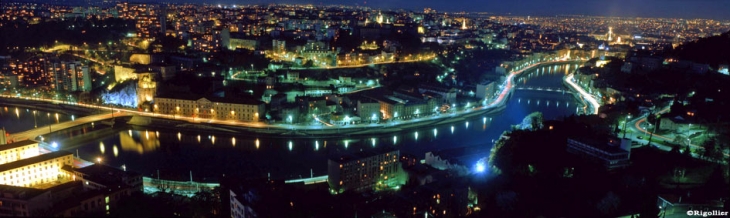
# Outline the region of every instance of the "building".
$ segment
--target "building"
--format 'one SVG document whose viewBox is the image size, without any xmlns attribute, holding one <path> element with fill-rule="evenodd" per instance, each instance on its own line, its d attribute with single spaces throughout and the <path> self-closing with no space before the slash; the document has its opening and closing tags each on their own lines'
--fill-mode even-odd
<svg viewBox="0 0 730 218">
<path fill-rule="evenodd" d="M 188 117 L 213 119 L 222 120 L 231 120 L 249 122 L 258 122 L 260 118 L 265 112 L 265 105 L 262 101 L 250 99 L 211 97 L 205 97 L 190 95 L 176 95 L 168 97 L 155 97 L 154 100 L 153 112 L 157 113 Z"/>
<path fill-rule="evenodd" d="M 26 140 L 8 144 L 0 147 L 0 165 L 36 156 L 40 155 L 39 145 L 36 141 Z M 0 129 L 0 133 L 3 133 L 3 136 L 0 136 L 0 138 L 5 138 L 4 132 Z"/>
<path fill-rule="evenodd" d="M 623 139 L 611 138 L 607 140 L 573 139 L 567 139 L 567 151 L 570 153 L 575 154 L 597 163 L 601 164 L 609 170 L 625 167 L 630 165 L 630 161 L 631 141 L 628 139 Z"/>
<path fill-rule="evenodd" d="M 65 165 L 72 165 L 73 157 L 71 153 L 63 151 L 58 151 L 56 152 L 47 153 L 7 163 L 0 165 L 0 184 L 7 185 L 29 187 L 37 186 L 43 184 L 47 184 L 58 180 L 59 177 L 67 176 L 60 169 Z"/>
<path fill-rule="evenodd" d="M 138 173 L 119 169 L 101 164 L 94 164 L 80 168 L 74 168 L 69 165 L 62 168 L 66 175 L 70 175 L 72 180 L 77 181 L 83 181 L 84 189 L 89 190 L 102 190 L 106 191 L 113 190 L 117 191 L 122 190 L 119 194 L 130 195 L 133 193 L 142 191 L 143 185 L 142 175 Z M 112 196 L 117 199 L 120 197 Z"/>
<path fill-rule="evenodd" d="M 363 98 L 358 100 L 357 101 L 357 112 L 361 119 L 365 122 L 377 122 L 381 119 L 382 115 L 380 111 L 381 105 L 380 107 L 380 102 L 369 98 Z"/>
<path fill-rule="evenodd" d="M 480 99 L 486 99 L 493 98 L 497 92 L 496 83 L 495 81 L 487 81 L 477 84 L 475 97 L 479 98 Z"/>
<path fill-rule="evenodd" d="M 682 116 L 677 116 L 673 117 L 664 117 L 660 119 L 660 122 L 659 129 L 664 130 L 679 131 L 677 130 L 685 129 L 689 128 L 689 122 Z"/>
<path fill-rule="evenodd" d="M 362 191 L 375 190 L 387 188 L 397 188 L 405 182 L 399 180 L 398 173 L 402 171 L 399 160 L 399 150 L 385 150 L 381 152 L 370 151 L 362 152 L 350 155 L 346 155 L 328 160 L 328 182 L 330 189 L 333 193 L 340 193 L 350 190 L 361 192 Z"/>
<path fill-rule="evenodd" d="M 51 216 L 53 214 L 52 209 L 55 205 L 61 203 L 70 196 L 81 186 L 81 182 L 67 182 L 49 188 L 43 189 L 4 185 L 0 185 L 0 212 L 0 216 L 25 217 Z"/>
<path fill-rule="evenodd" d="M 440 85 L 421 84 L 418 89 L 421 93 L 429 91 L 441 95 L 443 103 L 442 101 L 441 103 L 450 104 L 456 103 L 457 90 L 454 88 L 450 88 L 439 86 Z"/>
<path fill-rule="evenodd" d="M 138 104 L 142 104 L 144 102 L 152 102 L 157 91 L 156 86 L 157 84 L 155 79 L 156 75 L 155 73 L 148 72 L 146 73 L 139 73 L 138 76 L 137 95 L 138 101 L 137 99 Z"/>
<path fill-rule="evenodd" d="M 250 193 L 241 193 L 240 195 L 234 192 L 234 190 L 229 190 L 230 196 L 230 202 L 231 218 L 239 218 L 256 217 L 256 214 L 250 206 L 251 199 L 254 195 Z"/>
<path fill-rule="evenodd" d="M 47 64 L 49 75 L 52 75 L 52 86 L 58 91 L 66 91 L 70 92 L 77 91 L 89 92 L 92 88 L 91 78 L 88 66 L 85 65 L 79 61 L 63 61 L 53 60 Z"/>
</svg>

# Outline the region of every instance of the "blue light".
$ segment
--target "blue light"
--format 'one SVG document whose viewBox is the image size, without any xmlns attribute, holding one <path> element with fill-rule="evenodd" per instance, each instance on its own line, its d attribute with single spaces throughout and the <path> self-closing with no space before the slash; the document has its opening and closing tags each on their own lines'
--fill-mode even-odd
<svg viewBox="0 0 730 218">
<path fill-rule="evenodd" d="M 476 171 L 480 173 L 485 171 L 486 167 L 483 163 L 478 163 L 476 167 Z"/>
<path fill-rule="evenodd" d="M 53 148 L 58 148 L 58 144 L 56 142 L 52 142 L 51 145 Z"/>
</svg>

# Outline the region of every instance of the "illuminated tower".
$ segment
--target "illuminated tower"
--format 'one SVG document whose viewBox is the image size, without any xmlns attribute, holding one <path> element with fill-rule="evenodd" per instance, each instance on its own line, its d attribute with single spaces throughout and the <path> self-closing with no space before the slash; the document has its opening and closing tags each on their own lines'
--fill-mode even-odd
<svg viewBox="0 0 730 218">
<path fill-rule="evenodd" d="M 137 104 L 140 104 L 144 102 L 151 102 L 156 94 L 156 88 L 155 73 L 140 73 L 138 79 L 137 100 Z"/>
<path fill-rule="evenodd" d="M 383 17 L 381 13 L 379 12 L 377 19 L 377 23 L 380 24 L 384 23 L 383 22 Z"/>
<path fill-rule="evenodd" d="M 613 35 L 612 31 L 612 27 L 609 27 L 608 35 L 607 39 L 608 37 L 608 41 L 612 41 L 612 36 L 613 38 L 612 33 Z"/>
<path fill-rule="evenodd" d="M 467 21 L 466 17 L 465 19 L 464 17 L 462 21 L 462 25 L 461 29 L 467 29 L 466 23 Z"/>
</svg>

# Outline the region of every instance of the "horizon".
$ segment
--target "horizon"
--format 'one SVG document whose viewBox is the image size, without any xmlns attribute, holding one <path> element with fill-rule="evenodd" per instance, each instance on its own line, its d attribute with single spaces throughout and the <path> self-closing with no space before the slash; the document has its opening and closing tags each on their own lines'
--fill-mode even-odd
<svg viewBox="0 0 730 218">
<path fill-rule="evenodd" d="M 619 0 L 609 1 L 587 0 L 557 0 L 553 1 L 537 0 L 518 0 L 506 2 L 482 2 L 476 3 L 465 0 L 455 0 L 447 2 L 433 0 L 409 1 L 392 2 L 383 0 L 322 0 L 318 1 L 304 0 L 277 0 L 269 1 L 257 0 L 244 2 L 228 0 L 211 1 L 193 0 L 180 0 L 152 1 L 128 1 L 135 2 L 158 3 L 219 5 L 231 6 L 236 4 L 245 5 L 280 4 L 310 5 L 321 6 L 351 6 L 368 7 L 373 9 L 394 10 L 408 10 L 422 13 L 424 8 L 431 8 L 439 12 L 448 12 L 491 13 L 496 15 L 517 16 L 536 16 L 540 17 L 553 16 L 584 16 L 638 18 L 668 18 L 691 19 L 708 19 L 724 21 L 730 21 L 730 14 L 723 9 L 730 8 L 730 1 L 716 0 Z M 49 1 L 41 0 L 28 0 L 19 2 L 49 3 Z M 89 2 L 89 0 L 77 0 L 77 3 Z"/>
</svg>

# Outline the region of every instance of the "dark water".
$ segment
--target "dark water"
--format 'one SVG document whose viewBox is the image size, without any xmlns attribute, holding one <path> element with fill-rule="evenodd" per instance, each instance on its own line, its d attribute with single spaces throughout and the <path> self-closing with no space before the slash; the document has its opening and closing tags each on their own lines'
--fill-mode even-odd
<svg viewBox="0 0 730 218">
<path fill-rule="evenodd" d="M 270 174 L 272 178 L 291 178 L 308 177 L 312 171 L 315 176 L 326 175 L 327 158 L 353 152 L 394 148 L 399 149 L 402 154 L 410 154 L 420 158 L 430 151 L 468 147 L 470 152 L 458 157 L 464 165 L 473 166 L 479 158 L 487 157 L 495 139 L 512 125 L 520 123 L 525 116 L 538 110 L 544 114 L 545 119 L 559 119 L 582 110 L 583 106 L 568 93 L 553 91 L 516 90 L 503 112 L 487 116 L 474 117 L 468 120 L 454 123 L 387 134 L 362 137 L 347 137 L 315 139 L 285 139 L 268 137 L 264 135 L 246 134 L 235 135 L 188 132 L 179 132 L 175 130 L 150 128 L 136 129 L 129 127 L 122 129 L 112 129 L 107 127 L 89 134 L 77 129 L 72 135 L 70 131 L 63 131 L 55 134 L 55 138 L 70 135 L 74 137 L 61 143 L 61 148 L 79 154 L 83 159 L 92 160 L 100 158 L 107 164 L 120 167 L 124 165 L 130 170 L 140 172 L 148 176 L 156 177 L 158 169 L 161 176 L 168 179 L 188 179 L 191 170 L 196 180 L 214 180 L 223 175 L 264 176 Z M 576 69 L 576 65 L 547 65 L 525 73 L 518 79 L 517 84 L 524 87 L 562 88 L 562 78 L 568 70 Z M 3 113 L 0 117 L 3 121 L 15 114 Z M 30 121 L 25 117 L 25 122 L 33 122 L 31 113 Z"/>
<path fill-rule="evenodd" d="M 47 127 L 49 123 L 54 123 L 64 122 L 76 118 L 76 115 L 44 111 L 43 112 L 43 107 L 30 107 L 26 108 L 11 106 L 0 105 L 0 128 L 5 128 L 10 134 L 24 131 L 38 127 Z"/>
</svg>

